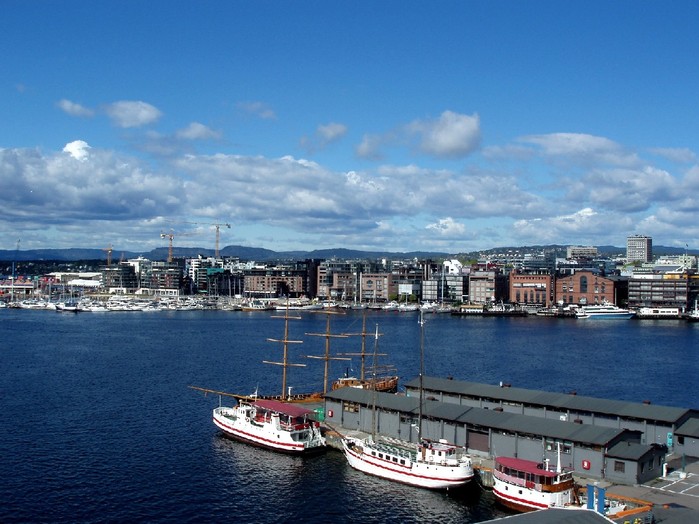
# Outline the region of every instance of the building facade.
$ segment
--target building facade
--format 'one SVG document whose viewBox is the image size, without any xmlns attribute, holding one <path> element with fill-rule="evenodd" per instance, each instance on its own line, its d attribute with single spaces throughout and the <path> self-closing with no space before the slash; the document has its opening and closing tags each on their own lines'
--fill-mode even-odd
<svg viewBox="0 0 699 524">
<path fill-rule="evenodd" d="M 596 274 L 591 271 L 577 271 L 571 274 L 561 275 L 557 276 L 555 283 L 555 299 L 556 303 L 583 305 L 602 304 L 606 302 L 611 303 L 616 303 L 615 281 L 609 278 L 603 277 Z"/>
<path fill-rule="evenodd" d="M 635 235 L 633 236 L 627 237 L 627 246 L 626 255 L 627 263 L 640 262 L 652 262 L 652 238 L 650 237 L 639 235 Z"/>
</svg>

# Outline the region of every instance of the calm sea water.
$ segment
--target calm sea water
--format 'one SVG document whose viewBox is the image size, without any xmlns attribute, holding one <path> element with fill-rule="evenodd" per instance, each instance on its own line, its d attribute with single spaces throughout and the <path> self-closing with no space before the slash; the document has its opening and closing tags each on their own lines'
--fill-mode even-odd
<svg viewBox="0 0 699 524">
<path fill-rule="evenodd" d="M 349 468 L 341 454 L 334 451 L 306 459 L 275 454 L 220 437 L 211 421 L 211 410 L 220 400 L 188 388 L 193 385 L 241 393 L 279 393 L 280 368 L 263 364 L 262 360 L 280 360 L 281 346 L 265 339 L 283 336 L 283 322 L 268 312 L 63 313 L 0 309 L 0 428 L 0 522 L 199 522 L 228 521 L 278 523 L 302 520 L 313 522 L 478 522 L 506 514 L 496 507 L 492 496 L 475 488 L 447 494 L 424 491 L 368 477 Z M 516 386 L 634 401 L 698 408 L 699 324 L 670 321 L 585 321 L 530 318 L 467 318 L 436 315 L 426 317 L 426 374 L 495 384 L 502 381 Z M 383 363 L 395 365 L 403 382 L 418 375 L 418 314 L 368 313 L 367 330 L 379 327 Z M 303 339 L 303 345 L 292 345 L 292 361 L 308 363 L 308 367 L 290 369 L 289 383 L 304 392 L 322 388 L 322 363 L 302 357 L 324 354 L 325 338 L 305 335 L 326 331 L 325 315 L 304 314 L 304 319 L 290 323 L 290 338 Z M 362 331 L 362 313 L 352 312 L 331 318 L 332 333 Z M 331 340 L 331 353 L 359 351 L 360 337 Z M 331 377 L 340 376 L 353 363 L 332 362 Z"/>
</svg>

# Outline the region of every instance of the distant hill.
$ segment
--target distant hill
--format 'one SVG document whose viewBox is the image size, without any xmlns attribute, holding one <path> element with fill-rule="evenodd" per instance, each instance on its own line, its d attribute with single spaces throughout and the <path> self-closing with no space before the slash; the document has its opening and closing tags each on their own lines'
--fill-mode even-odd
<svg viewBox="0 0 699 524">
<path fill-rule="evenodd" d="M 478 256 L 506 253 L 530 253 L 545 250 L 553 250 L 564 254 L 568 245 L 535 245 L 533 246 L 523 246 L 501 247 L 467 253 L 452 254 L 443 252 L 415 251 L 411 252 L 365 251 L 342 248 L 323 249 L 308 251 L 285 251 L 279 252 L 267 249 L 243 246 L 227 246 L 219 250 L 222 256 L 265 262 L 281 260 L 330 259 L 378 259 L 382 258 L 425 259 L 441 259 L 451 257 L 479 258 Z M 106 260 L 107 254 L 103 249 L 75 248 L 66 249 L 0 250 L 0 260 L 9 262 L 32 261 L 62 261 L 69 262 L 83 260 Z M 142 256 L 151 260 L 167 260 L 168 248 L 160 247 L 147 252 L 139 252 L 112 250 L 112 260 L 128 259 Z M 214 256 L 214 249 L 198 248 L 173 247 L 173 257 Z M 653 246 L 653 255 L 678 255 L 686 253 L 693 255 L 699 254 L 699 250 L 686 250 L 682 248 L 659 246 Z M 624 247 L 606 246 L 596 246 L 601 256 L 615 256 L 626 253 Z"/>
<path fill-rule="evenodd" d="M 446 253 L 434 252 L 411 252 L 403 253 L 383 251 L 370 252 L 343 248 L 315 250 L 311 251 L 293 251 L 279 252 L 267 249 L 242 246 L 226 246 L 220 250 L 220 255 L 226 257 L 237 257 L 243 260 L 251 260 L 263 262 L 282 260 L 326 259 L 334 257 L 340 259 L 372 259 L 385 257 L 416 258 L 442 258 L 450 256 Z M 0 261 L 63 261 L 67 262 L 83 260 L 106 260 L 108 254 L 102 249 L 74 248 L 61 249 L 11 250 L 0 250 Z M 168 248 L 160 247 L 147 252 L 139 252 L 112 250 L 112 260 L 129 259 L 142 256 L 151 260 L 166 260 L 168 255 Z M 214 249 L 198 248 L 173 247 L 173 257 L 179 257 L 214 256 Z"/>
</svg>

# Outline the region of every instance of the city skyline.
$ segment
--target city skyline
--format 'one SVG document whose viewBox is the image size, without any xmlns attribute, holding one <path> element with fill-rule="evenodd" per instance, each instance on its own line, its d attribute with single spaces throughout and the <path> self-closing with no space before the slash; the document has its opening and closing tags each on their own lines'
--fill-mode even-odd
<svg viewBox="0 0 699 524">
<path fill-rule="evenodd" d="M 648 2 L 380 2 L 229 3 L 169 1 L 84 2 L 64 0 L 48 3 L 9 1 L 3 10 L 0 151 L 0 249 L 67 248 L 104 248 L 110 245 L 136 252 L 167 246 L 170 232 L 177 247 L 214 246 L 214 224 L 231 224 L 220 229 L 220 246 L 239 245 L 282 251 L 345 248 L 370 251 L 463 253 L 509 245 L 623 245 L 628 235 L 646 235 L 657 245 L 698 248 L 699 132 L 695 94 L 699 89 L 699 72 L 693 62 L 699 43 L 693 33 L 699 5 L 685 0 L 666 5 Z"/>
</svg>

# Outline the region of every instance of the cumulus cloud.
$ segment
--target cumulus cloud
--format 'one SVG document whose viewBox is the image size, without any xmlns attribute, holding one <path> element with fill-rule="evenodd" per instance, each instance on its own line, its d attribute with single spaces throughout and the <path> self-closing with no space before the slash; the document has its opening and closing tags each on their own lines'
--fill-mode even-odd
<svg viewBox="0 0 699 524">
<path fill-rule="evenodd" d="M 674 162 L 688 164 L 693 163 L 697 161 L 697 156 L 693 151 L 688 148 L 651 148 L 650 152 Z"/>
<path fill-rule="evenodd" d="M 85 141 L 77 140 L 66 145 L 62 152 L 45 155 L 36 150 L 20 149 L 9 149 L 0 151 L 0 185 L 13 187 L 12 203 L 5 200 L 3 208 L 5 216 L 28 223 L 42 221 L 55 227 L 71 227 L 92 220 L 112 221 L 116 230 L 120 221 L 135 221 L 143 217 L 151 218 L 163 214 L 172 214 L 181 205 L 182 183 L 175 176 L 155 173 L 135 159 L 90 147 Z"/>
<path fill-rule="evenodd" d="M 179 130 L 175 133 L 175 137 L 179 139 L 190 140 L 203 140 L 216 139 L 220 138 L 220 133 L 215 131 L 208 127 L 198 122 L 192 122 L 185 128 Z"/>
<path fill-rule="evenodd" d="M 139 127 L 157 122 L 162 115 L 161 111 L 152 105 L 142 101 L 119 101 L 107 105 L 105 108 L 107 114 L 117 127 L 128 128 Z"/>
<path fill-rule="evenodd" d="M 434 232 L 442 236 L 452 238 L 462 238 L 466 231 L 465 225 L 456 221 L 450 217 L 446 217 L 435 223 L 427 224 L 426 229 Z"/>
<path fill-rule="evenodd" d="M 381 136 L 375 135 L 365 134 L 362 138 L 361 142 L 355 147 L 355 152 L 358 157 L 371 160 L 379 160 L 383 158 L 382 148 L 384 140 Z"/>
<path fill-rule="evenodd" d="M 406 127 L 406 132 L 419 136 L 419 147 L 422 152 L 437 157 L 458 158 L 466 156 L 476 150 L 480 145 L 481 137 L 479 116 L 459 114 L 451 111 L 444 111 L 437 120 L 415 120 Z"/>
<path fill-rule="evenodd" d="M 339 140 L 347 133 L 347 127 L 343 124 L 331 122 L 327 124 L 318 126 L 315 133 L 312 137 L 305 136 L 300 139 L 301 147 L 310 152 L 314 152 L 323 149 L 330 144 Z"/>
<path fill-rule="evenodd" d="M 79 117 L 90 117 L 94 116 L 94 111 L 79 104 L 66 99 L 61 99 L 57 104 L 58 107 L 67 114 L 72 116 Z"/>
<path fill-rule="evenodd" d="M 262 119 L 275 119 L 276 115 L 269 105 L 263 102 L 257 101 L 250 101 L 248 102 L 240 102 L 236 105 L 240 110 L 258 117 Z"/>
<path fill-rule="evenodd" d="M 587 207 L 570 214 L 514 221 L 513 227 L 514 237 L 522 244 L 560 243 L 562 239 L 576 238 L 579 243 L 602 244 L 607 243 L 611 244 L 618 243 L 620 237 L 624 237 L 632 224 L 631 218 L 625 215 L 613 213 L 601 213 L 592 208 Z"/>
<path fill-rule="evenodd" d="M 412 144 L 418 152 L 437 158 L 463 158 L 479 148 L 481 140 L 480 120 L 478 115 L 468 115 L 460 114 L 450 111 L 445 111 L 436 119 L 427 119 L 415 120 L 382 134 L 365 134 L 361 142 L 356 148 L 357 157 L 378 160 L 383 158 L 385 148 L 395 146 L 404 146 Z"/>
<path fill-rule="evenodd" d="M 629 166 L 638 165 L 639 159 L 635 153 L 626 150 L 617 143 L 607 138 L 581 133 L 554 133 L 543 135 L 531 135 L 518 138 L 519 142 L 530 144 L 538 147 L 542 155 L 546 157 L 570 160 L 590 164 L 604 164 L 622 166 Z"/>
<path fill-rule="evenodd" d="M 80 161 L 84 161 L 88 159 L 90 146 L 84 141 L 80 140 L 77 140 L 66 144 L 62 151 L 67 153 L 74 158 Z"/>
<path fill-rule="evenodd" d="M 636 212 L 646 210 L 656 203 L 676 199 L 676 181 L 668 172 L 651 166 L 647 166 L 641 169 L 634 170 L 621 168 L 604 170 L 594 170 L 584 177 L 583 184 L 589 191 L 588 197 L 589 201 L 604 208 L 622 212 Z M 576 198 L 580 198 L 580 192 Z M 571 199 L 577 196 L 571 195 Z"/>
</svg>

